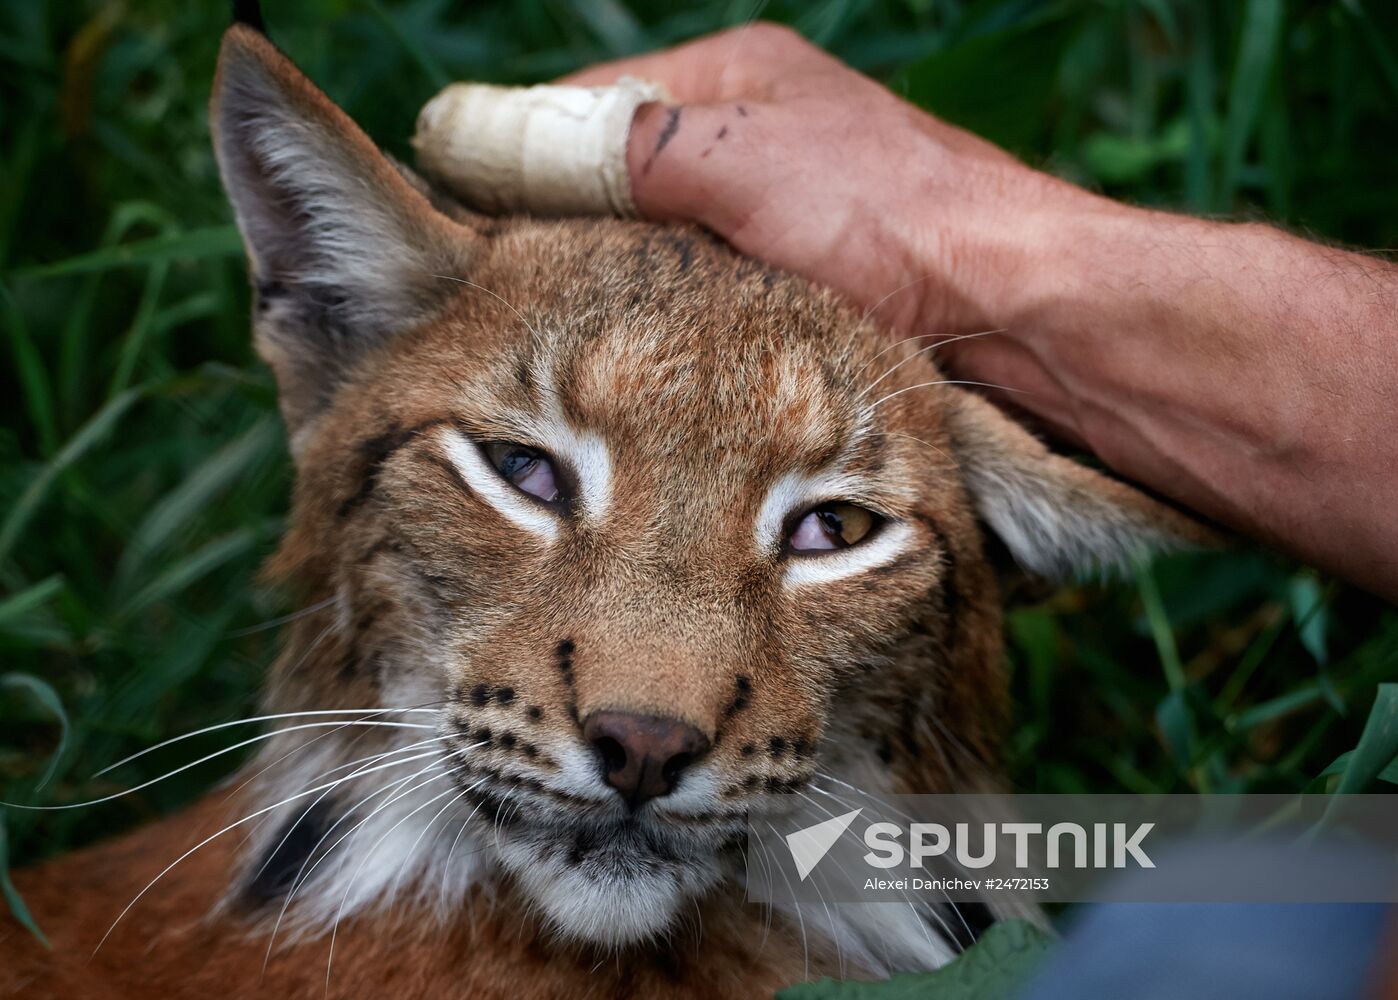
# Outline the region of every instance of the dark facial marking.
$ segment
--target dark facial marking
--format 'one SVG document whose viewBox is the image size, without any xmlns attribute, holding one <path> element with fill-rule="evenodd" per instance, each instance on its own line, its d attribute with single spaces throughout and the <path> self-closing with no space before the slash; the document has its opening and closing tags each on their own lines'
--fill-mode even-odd
<svg viewBox="0 0 1398 1000">
<path fill-rule="evenodd" d="M 442 471 L 458 490 L 464 495 L 470 495 L 472 491 L 459 471 L 454 464 L 433 453 L 429 453 L 420 456 L 422 461 Z"/>
<path fill-rule="evenodd" d="M 574 683 L 573 666 L 571 658 L 576 646 L 571 639 L 565 639 L 558 643 L 556 650 L 560 675 L 566 687 L 569 701 L 567 708 L 570 718 L 577 724 L 580 720 L 579 714 L 576 703 L 576 692 Z"/>
<path fill-rule="evenodd" d="M 245 894 L 249 902 L 260 905 L 282 898 L 292 886 L 297 876 L 335 819 L 333 802 L 325 800 L 297 813 L 279 832 L 253 879 L 246 887 Z"/>
<path fill-rule="evenodd" d="M 957 564 L 955 554 L 946 536 L 934 518 L 924 512 L 919 512 L 914 515 L 927 527 L 934 538 L 941 554 L 943 572 L 939 593 L 940 609 L 946 622 L 945 642 L 949 646 L 955 645 L 960 607 L 958 593 L 955 583 L 957 572 Z"/>
<path fill-rule="evenodd" d="M 735 679 L 736 694 L 725 710 L 724 715 L 725 719 L 729 718 L 748 707 L 752 690 L 751 678 L 746 675 L 738 675 Z"/>
<path fill-rule="evenodd" d="M 361 442 L 356 448 L 363 462 L 359 486 L 356 492 L 341 503 L 336 515 L 340 519 L 345 518 L 370 497 L 377 485 L 377 481 L 384 465 L 393 454 L 414 440 L 426 430 L 447 422 L 444 418 L 438 418 L 407 429 L 395 426 L 384 433 Z"/>
</svg>

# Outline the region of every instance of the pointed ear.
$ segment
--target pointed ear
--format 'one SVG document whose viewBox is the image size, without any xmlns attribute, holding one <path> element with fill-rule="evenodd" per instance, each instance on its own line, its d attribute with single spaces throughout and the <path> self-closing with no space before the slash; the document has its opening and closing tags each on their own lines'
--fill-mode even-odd
<svg viewBox="0 0 1398 1000">
<path fill-rule="evenodd" d="M 255 320 L 257 347 L 277 375 L 283 411 L 293 436 L 317 413 L 358 358 L 393 334 L 423 322 L 448 298 L 453 284 L 436 276 L 462 274 L 477 238 L 471 230 L 439 213 L 350 119 L 292 65 L 262 34 L 237 24 L 224 35 L 213 92 L 211 118 L 217 162 L 246 246 L 257 299 Z"/>
<path fill-rule="evenodd" d="M 997 534 L 1020 565 L 1030 572 L 1057 579 L 1104 569 L 1127 569 L 1135 556 L 1156 551 L 1222 545 L 1222 540 L 1212 531 L 1175 510 L 1118 481 L 1048 450 L 1043 444 L 985 399 L 957 389 L 947 420 L 962 475 L 979 514 Z"/>
</svg>

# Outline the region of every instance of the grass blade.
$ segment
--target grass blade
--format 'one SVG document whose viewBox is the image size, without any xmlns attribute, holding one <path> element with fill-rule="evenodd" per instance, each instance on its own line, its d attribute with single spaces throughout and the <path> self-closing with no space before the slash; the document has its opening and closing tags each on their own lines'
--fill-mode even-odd
<svg viewBox="0 0 1398 1000">
<path fill-rule="evenodd" d="M 11 354 L 29 416 L 33 424 L 41 455 L 53 454 L 58 436 L 51 383 L 47 368 L 34 342 L 24 318 L 8 289 L 0 284 L 0 306 L 3 310 L 5 334 L 11 349 Z"/>
<path fill-rule="evenodd" d="M 244 253 L 241 238 L 235 226 L 223 225 L 170 234 L 105 248 L 63 260 L 11 272 L 15 279 L 41 279 L 106 271 L 117 268 L 165 262 L 240 256 Z"/>
<path fill-rule="evenodd" d="M 1248 0 L 1243 17 L 1237 58 L 1230 86 L 1227 117 L 1225 122 L 1223 167 L 1219 193 L 1219 209 L 1226 210 L 1232 207 L 1245 154 L 1257 124 L 1270 76 L 1280 48 L 1283 7 L 1281 0 Z"/>
<path fill-rule="evenodd" d="M 37 924 L 10 878 L 8 866 L 8 839 L 4 810 L 0 808 L 0 893 L 4 898 L 13 917 L 46 948 L 51 948 L 50 943 Z"/>
<path fill-rule="evenodd" d="M 1361 792 L 1398 758 L 1398 683 L 1380 684 L 1373 706 L 1358 744 L 1342 775 L 1336 792 L 1340 794 Z"/>
<path fill-rule="evenodd" d="M 186 527 L 194 522 L 222 492 L 254 466 L 278 452 L 281 446 L 280 423 L 270 415 L 259 420 L 243 435 L 221 448 L 197 467 L 173 490 L 156 503 L 131 535 L 118 565 L 116 577 L 125 588 L 135 579 L 151 556 L 159 552 Z"/>
<path fill-rule="evenodd" d="M 0 676 L 0 686 L 25 691 L 49 712 L 60 724 L 60 740 L 50 757 L 50 762 L 37 788 L 43 788 L 53 776 L 68 745 L 71 730 L 68 716 L 56 690 L 44 680 L 27 673 L 11 672 Z"/>
<path fill-rule="evenodd" d="M 0 628 L 12 620 L 29 614 L 45 604 L 64 588 L 63 576 L 56 574 L 0 601 Z"/>
<path fill-rule="evenodd" d="M 45 463 L 0 524 L 0 565 L 8 560 L 16 542 L 49 491 L 55 479 L 66 469 L 103 441 L 126 412 L 147 390 L 144 386 L 123 391 L 112 399 L 87 422 L 49 462 Z"/>
</svg>

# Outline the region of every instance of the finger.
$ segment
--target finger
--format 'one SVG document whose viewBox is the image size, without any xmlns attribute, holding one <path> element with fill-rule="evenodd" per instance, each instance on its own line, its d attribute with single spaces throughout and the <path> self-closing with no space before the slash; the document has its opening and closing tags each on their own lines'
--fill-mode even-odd
<svg viewBox="0 0 1398 1000">
<path fill-rule="evenodd" d="M 690 51 L 685 47 L 597 64 L 562 78 L 556 82 L 563 85 L 592 86 L 607 86 L 626 76 L 660 83 L 679 102 L 705 102 L 716 99 L 716 80 L 704 71 L 704 54 Z"/>
<path fill-rule="evenodd" d="M 829 57 L 789 29 L 767 23 L 754 23 L 704 37 L 665 51 L 598 64 L 561 78 L 559 83 L 584 86 L 602 86 L 628 75 L 654 81 L 665 86 L 677 103 L 705 103 L 736 98 L 764 88 L 773 81 Z"/>
<path fill-rule="evenodd" d="M 749 156 L 761 130 L 761 107 L 740 101 L 678 106 L 648 103 L 638 108 L 627 141 L 627 164 L 632 196 L 641 215 L 660 221 L 687 221 L 699 223 L 724 236 L 729 236 L 752 211 L 754 194 L 765 189 L 768 158 Z"/>
</svg>

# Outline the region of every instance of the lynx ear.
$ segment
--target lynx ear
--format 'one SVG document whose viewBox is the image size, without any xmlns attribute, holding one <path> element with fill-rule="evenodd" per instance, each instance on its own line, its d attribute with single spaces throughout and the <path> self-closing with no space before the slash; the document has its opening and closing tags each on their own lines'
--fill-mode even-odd
<svg viewBox="0 0 1398 1000">
<path fill-rule="evenodd" d="M 973 394 L 957 390 L 948 418 L 950 433 L 966 484 L 978 512 L 1024 568 L 1039 575 L 1062 578 L 1103 569 L 1125 569 L 1134 556 L 1155 551 L 1222 544 L 1213 532 L 1188 517 L 1126 485 L 1053 452 L 990 403 Z"/>
<path fill-rule="evenodd" d="M 262 34 L 235 24 L 224 36 L 213 92 L 211 118 L 217 162 L 247 250 L 257 297 L 256 346 L 278 376 L 283 410 L 293 434 L 327 401 L 339 379 L 363 352 L 429 317 L 454 289 L 438 275 L 460 275 L 476 239 L 472 231 L 438 212 L 346 115 L 295 68 Z"/>
</svg>

